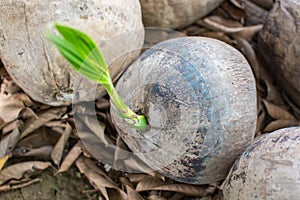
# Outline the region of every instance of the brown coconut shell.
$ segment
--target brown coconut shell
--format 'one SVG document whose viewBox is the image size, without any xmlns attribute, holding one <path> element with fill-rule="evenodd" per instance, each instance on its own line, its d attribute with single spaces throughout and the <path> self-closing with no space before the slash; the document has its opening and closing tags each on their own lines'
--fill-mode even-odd
<svg viewBox="0 0 300 200">
<path fill-rule="evenodd" d="M 266 199 L 274 200 L 277 199 L 286 200 L 299 199 L 300 193 L 300 164 L 300 127 L 292 127 L 290 128 L 280 129 L 264 136 L 247 148 L 246 150 L 233 166 L 228 176 L 223 184 L 224 199 L 237 200 Z"/>
<path fill-rule="evenodd" d="M 256 91 L 254 77 L 248 63 L 241 53 L 234 48 L 218 40 L 201 37 L 185 37 L 168 40 L 160 43 L 143 53 L 139 60 L 130 66 L 118 82 L 116 88 L 127 105 L 132 109 L 145 115 L 150 126 L 144 131 L 138 131 L 132 128 L 119 117 L 115 111 L 111 110 L 113 121 L 120 135 L 133 152 L 137 156 L 154 170 L 159 171 L 164 175 L 178 181 L 194 184 L 206 184 L 221 180 L 225 178 L 231 166 L 235 160 L 251 142 L 254 136 L 256 124 Z"/>
<path fill-rule="evenodd" d="M 274 75 L 277 83 L 281 88 L 283 92 L 289 96 L 293 103 L 300 107 L 300 43 L 300 35 L 299 31 L 300 27 L 300 0 L 278 0 L 274 5 L 268 16 L 263 28 L 259 35 L 259 44 L 258 48 L 266 62 L 268 67 Z"/>
<path fill-rule="evenodd" d="M 152 27 L 173 28 L 171 29 L 181 28 L 189 25 L 194 22 L 198 19 L 206 15 L 222 3 L 225 0 L 171 0 L 173 1 L 167 0 L 140 0 L 142 8 L 142 12 L 143 20 L 145 27 Z"/>
<path fill-rule="evenodd" d="M 57 22 L 72 26 L 85 32 L 91 36 L 99 45 L 109 65 L 110 72 L 113 79 L 117 79 L 123 71 L 139 54 L 138 50 L 142 48 L 144 36 L 140 5 L 138 0 L 90 0 L 84 1 L 76 0 L 72 1 L 62 0 L 36 0 L 32 1 L 24 0 L 5 0 L 0 2 L 0 57 L 7 71 L 19 86 L 34 99 L 45 104 L 56 105 L 69 104 L 72 100 L 75 102 L 93 100 L 98 96 L 104 94 L 104 89 L 99 85 L 88 80 L 76 73 L 60 54 L 53 44 L 45 38 L 45 31 L 47 31 L 47 25 L 51 22 Z"/>
</svg>

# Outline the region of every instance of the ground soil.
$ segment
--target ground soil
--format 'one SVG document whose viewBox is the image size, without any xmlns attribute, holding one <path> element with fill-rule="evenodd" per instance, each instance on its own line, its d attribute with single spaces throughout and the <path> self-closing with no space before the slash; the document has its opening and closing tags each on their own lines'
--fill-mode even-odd
<svg viewBox="0 0 300 200">
<path fill-rule="evenodd" d="M 0 193 L 0 199 L 7 200 L 69 200 L 94 200 L 98 199 L 98 193 L 89 183 L 85 177 L 80 175 L 80 174 L 76 169 L 72 168 L 67 172 L 59 174 L 54 177 L 54 170 L 50 169 L 44 171 L 37 176 L 41 180 L 38 182 L 30 185 L 26 187 L 22 187 L 18 189 Z"/>
</svg>

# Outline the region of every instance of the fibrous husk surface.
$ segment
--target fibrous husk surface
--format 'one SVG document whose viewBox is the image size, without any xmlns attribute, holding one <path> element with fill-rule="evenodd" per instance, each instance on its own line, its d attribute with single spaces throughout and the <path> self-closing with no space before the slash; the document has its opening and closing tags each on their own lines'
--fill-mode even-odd
<svg viewBox="0 0 300 200">
<path fill-rule="evenodd" d="M 259 41 L 260 47 L 259 49 L 267 63 L 268 68 L 271 70 L 278 84 L 284 92 L 289 96 L 293 103 L 300 107 L 300 79 L 299 81 L 300 73 L 300 31 L 299 33 L 300 25 L 300 2 L 297 0 L 281 0 L 275 3 L 273 8 L 270 12 L 262 30 L 259 35 Z"/>
<path fill-rule="evenodd" d="M 223 190 L 225 199 L 238 200 L 267 199 L 273 200 L 278 199 L 288 200 L 289 199 L 297 199 L 300 194 L 300 185 L 299 181 L 300 177 L 299 169 L 300 153 L 300 127 L 292 127 L 278 130 L 265 135 L 246 149 L 246 150 L 233 166 L 231 171 L 226 179 L 224 183 Z"/>
<path fill-rule="evenodd" d="M 218 40 L 202 37 L 183 37 L 162 42 L 143 53 L 140 58 L 132 65 L 128 69 L 118 82 L 116 89 L 127 104 L 131 107 L 145 115 L 149 123 L 149 129 L 143 132 L 137 131 L 125 124 L 112 108 L 111 110 L 112 116 L 119 133 L 132 151 L 143 161 L 154 169 L 160 171 L 166 176 L 182 182 L 197 184 L 208 184 L 223 179 L 227 174 L 231 165 L 239 154 L 250 144 L 255 134 L 256 118 L 256 93 L 254 76 L 248 63 L 241 53 L 234 48 Z"/>
<path fill-rule="evenodd" d="M 222 3 L 225 0 L 177 0 L 173 1 L 167 0 L 140 0 L 142 8 L 143 20 L 145 26 L 148 27 L 176 28 L 181 28 L 191 24 L 198 19 L 205 16 Z"/>
<path fill-rule="evenodd" d="M 106 1 L 102 0 L 72 1 L 63 1 L 37 0 L 33 1 L 23 0 L 5 0 L 0 2 L 1 11 L 0 16 L 0 56 L 5 67 L 10 75 L 20 87 L 34 99 L 40 102 L 52 105 L 56 105 L 70 104 L 73 99 L 74 102 L 92 100 L 105 93 L 102 87 L 84 78 L 76 73 L 59 53 L 54 46 L 45 36 L 45 31 L 53 31 L 48 29 L 49 23 L 57 22 L 73 26 L 82 30 L 89 34 L 101 48 L 109 66 L 111 75 L 113 79 L 117 79 L 123 71 L 138 55 L 143 43 L 143 26 L 141 16 L 140 5 L 137 0 L 116 0 Z"/>
</svg>

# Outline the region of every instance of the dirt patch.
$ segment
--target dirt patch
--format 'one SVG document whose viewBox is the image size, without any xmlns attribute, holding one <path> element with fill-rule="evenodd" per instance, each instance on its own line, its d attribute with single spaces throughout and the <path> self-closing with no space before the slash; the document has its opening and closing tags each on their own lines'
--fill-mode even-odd
<svg viewBox="0 0 300 200">
<path fill-rule="evenodd" d="M 54 177 L 54 171 L 50 169 L 44 171 L 36 177 L 39 181 L 26 187 L 18 189 L 0 193 L 0 199 L 21 200 L 52 200 L 56 199 L 63 200 L 83 200 L 87 199 L 91 200 L 98 199 L 99 193 L 95 190 L 94 190 L 87 180 L 83 177 L 82 177 L 78 171 L 74 169 L 70 169 L 68 172 L 59 174 Z"/>
</svg>

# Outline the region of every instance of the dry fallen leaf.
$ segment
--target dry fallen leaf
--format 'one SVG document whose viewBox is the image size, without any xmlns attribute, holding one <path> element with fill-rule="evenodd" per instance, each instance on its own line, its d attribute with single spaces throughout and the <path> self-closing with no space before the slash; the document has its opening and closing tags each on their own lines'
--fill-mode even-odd
<svg viewBox="0 0 300 200">
<path fill-rule="evenodd" d="M 257 137 L 260 133 L 261 135 L 261 132 L 264 126 L 266 118 L 266 113 L 263 111 L 262 111 L 258 114 L 257 121 L 256 131 L 256 135 Z"/>
<path fill-rule="evenodd" d="M 0 116 L 4 121 L 6 123 L 13 121 L 17 119 L 21 110 L 25 107 L 24 102 L 19 99 L 15 98 L 15 95 L 9 96 L 0 95 Z"/>
<path fill-rule="evenodd" d="M 136 191 L 140 192 L 141 191 L 153 190 L 153 188 L 155 188 L 166 184 L 166 183 L 159 179 L 154 177 L 146 176 L 145 177 L 141 179 L 138 183 L 136 187 Z"/>
<path fill-rule="evenodd" d="M 22 120 L 26 120 L 32 118 L 33 118 L 37 119 L 38 117 L 36 113 L 29 107 L 26 107 L 22 109 L 19 115 L 19 116 Z"/>
<path fill-rule="evenodd" d="M 297 107 L 293 101 L 292 103 L 292 101 L 287 95 L 283 94 L 283 97 L 287 103 L 291 108 L 293 112 L 293 113 L 297 118 L 299 122 L 300 120 L 300 108 L 298 106 Z"/>
<path fill-rule="evenodd" d="M 221 8 L 225 10 L 230 17 L 236 20 L 242 20 L 245 16 L 246 14 L 244 10 L 237 6 L 227 1 L 226 1 L 222 4 Z"/>
<path fill-rule="evenodd" d="M 147 173 L 131 173 L 127 175 L 129 180 L 131 181 L 129 182 L 133 182 L 135 183 L 140 182 L 142 179 L 147 178 L 145 179 L 149 178 L 152 178 L 159 179 L 163 182 L 167 181 L 166 180 L 165 177 L 157 172 L 153 172 L 151 175 L 151 173 L 145 174 Z"/>
<path fill-rule="evenodd" d="M 235 25 L 231 21 L 232 26 L 228 26 L 230 23 L 226 20 L 222 18 L 219 16 L 209 16 L 205 18 L 197 21 L 198 24 L 207 28 L 214 31 L 218 31 L 223 32 L 229 34 L 234 34 L 244 38 L 249 41 L 257 32 L 261 30 L 263 26 L 261 25 L 257 25 L 242 27 Z"/>
<path fill-rule="evenodd" d="M 126 186 L 126 185 L 133 189 L 134 188 L 134 184 L 132 182 L 131 183 L 127 177 L 123 177 L 123 176 L 119 178 L 120 183 L 121 183 Z"/>
<path fill-rule="evenodd" d="M 86 158 L 81 157 L 76 161 L 76 165 L 80 172 L 84 174 L 95 187 L 99 189 L 106 200 L 119 200 L 117 199 L 127 200 L 128 198 L 125 192 L 120 189 L 115 183 L 108 181 L 105 177 L 101 176 L 90 169 L 88 167 L 85 163 L 84 160 Z M 108 188 L 109 189 L 111 189 L 114 191 L 109 192 Z"/>
<path fill-rule="evenodd" d="M 0 145 L 0 158 L 9 153 L 13 150 L 19 139 L 20 135 L 19 129 L 17 128 L 14 129 L 14 130 L 3 139 L 1 140 Z"/>
<path fill-rule="evenodd" d="M 84 147 L 88 152 L 90 154 L 95 158 L 98 160 L 100 160 L 104 163 L 110 164 L 111 165 L 114 161 L 114 159 L 115 145 L 110 145 L 112 144 L 106 145 L 101 141 L 99 139 L 95 134 L 92 134 L 89 130 L 88 132 L 78 131 L 78 134 L 82 142 Z M 86 153 L 85 150 L 84 153 Z"/>
<path fill-rule="evenodd" d="M 126 178 L 124 177 L 120 177 L 120 179 L 119 179 L 122 184 L 125 185 L 128 197 L 129 200 L 144 200 L 144 199 L 137 191 L 133 189 L 134 187 L 132 183 Z"/>
<path fill-rule="evenodd" d="M 178 192 L 191 196 L 205 196 L 213 194 L 216 189 L 216 187 L 209 187 L 193 185 L 185 184 L 171 184 L 169 185 L 165 185 L 152 188 L 152 190 L 160 190 L 167 191 Z"/>
<path fill-rule="evenodd" d="M 289 120 L 293 121 L 297 121 L 295 117 L 290 113 L 281 107 L 278 106 L 268 101 L 264 100 L 263 101 L 263 102 L 266 108 L 268 114 L 274 119 Z"/>
<path fill-rule="evenodd" d="M 107 138 L 106 137 L 104 133 L 105 125 L 104 123 L 97 120 L 96 116 L 82 115 L 77 115 L 81 117 L 80 118 L 84 123 L 84 125 L 88 127 L 88 128 L 92 133 L 90 134 L 93 134 L 97 136 L 100 140 L 100 141 L 106 145 L 108 144 Z"/>
<path fill-rule="evenodd" d="M 57 120 L 55 121 L 50 121 L 46 123 L 45 122 L 45 126 L 50 127 L 59 127 L 64 129 L 66 126 L 66 124 L 64 120 Z"/>
<path fill-rule="evenodd" d="M 10 157 L 10 156 L 11 155 L 7 154 L 6 155 L 0 158 L 0 172 L 7 161 Z"/>
<path fill-rule="evenodd" d="M 213 15 L 203 18 L 206 19 L 210 21 L 212 21 L 220 25 L 220 26 L 227 27 L 224 29 L 229 28 L 241 28 L 243 27 L 242 23 L 238 22 L 240 21 L 225 18 L 217 15 Z"/>
<path fill-rule="evenodd" d="M 14 149 L 14 151 L 12 153 L 13 156 L 16 157 L 33 157 L 39 159 L 46 160 L 50 160 L 50 156 L 54 146 L 48 145 L 37 148 L 34 148 L 22 147 Z"/>
<path fill-rule="evenodd" d="M 8 79 L 4 79 L 1 85 L 1 93 L 3 94 L 7 94 L 9 95 L 14 94 L 20 91 L 20 87 L 11 79 L 10 78 Z"/>
<path fill-rule="evenodd" d="M 184 30 L 181 30 L 181 33 L 187 34 L 191 36 L 194 36 L 202 34 L 206 31 L 207 31 L 207 30 L 203 28 L 196 25 L 194 25 L 186 27 Z"/>
<path fill-rule="evenodd" d="M 3 169 L 0 173 L 0 185 L 1 185 L 7 181 L 13 179 L 21 179 L 25 173 L 29 173 L 28 174 L 36 172 L 40 170 L 43 170 L 51 166 L 51 163 L 49 162 L 31 161 L 27 161 L 29 162 L 21 162 L 7 167 Z"/>
<path fill-rule="evenodd" d="M 212 38 L 220 40 L 230 45 L 233 45 L 233 42 L 231 38 L 226 34 L 222 32 L 210 31 L 211 32 L 206 32 L 200 35 L 201 36 L 209 37 Z"/>
<path fill-rule="evenodd" d="M 72 131 L 72 127 L 67 123 L 64 131 L 60 138 L 54 147 L 54 148 L 51 154 L 51 157 L 53 161 L 56 165 L 59 165 L 62 157 L 65 146 L 70 136 Z"/>
<path fill-rule="evenodd" d="M 23 122 L 20 120 L 14 120 L 14 121 L 7 123 L 2 127 L 2 134 L 5 135 L 17 128 L 23 125 Z"/>
<path fill-rule="evenodd" d="M 131 173 L 127 175 L 130 182 L 136 183 L 139 182 L 143 179 L 149 178 L 153 178 L 152 176 L 142 173 Z M 162 181 L 164 182 L 163 179 Z"/>
<path fill-rule="evenodd" d="M 113 166 L 115 169 L 124 170 L 124 169 L 128 172 L 141 173 L 141 172 L 149 174 L 153 176 L 157 173 L 153 171 L 153 170 L 137 157 L 136 154 L 134 154 L 129 150 L 127 146 L 121 138 L 119 135 L 116 142 L 116 148 L 114 156 L 114 161 Z"/>
<path fill-rule="evenodd" d="M 177 192 L 192 196 L 206 196 L 212 194 L 213 194 L 216 189 L 216 186 L 209 186 L 211 187 L 187 184 L 175 183 L 166 183 L 160 180 L 160 179 L 151 178 L 147 177 L 149 178 L 145 178 L 138 182 L 136 189 L 136 191 L 140 192 L 143 191 L 155 190 L 168 191 Z"/>
<path fill-rule="evenodd" d="M 277 120 L 273 121 L 268 124 L 267 125 L 264 129 L 263 131 L 266 132 L 272 132 L 276 130 L 289 127 L 294 126 L 299 126 L 300 124 L 298 121 L 282 119 Z"/>
<path fill-rule="evenodd" d="M 109 176 L 102 170 L 90 159 L 83 159 L 84 162 L 89 169 L 102 176 L 108 180 L 109 181 L 113 183 L 114 182 L 111 178 L 110 176 Z"/>
<path fill-rule="evenodd" d="M 56 173 L 57 174 L 62 172 L 66 172 L 77 159 L 81 154 L 82 152 L 82 144 L 79 140 L 76 145 L 74 145 L 70 151 L 68 153 L 64 159 L 60 167 Z"/>
<path fill-rule="evenodd" d="M 21 138 L 23 138 L 25 137 L 32 132 L 42 126 L 46 123 L 54 119 L 60 118 L 63 113 L 65 113 L 66 109 L 66 107 L 54 107 L 40 114 L 38 114 L 38 118 L 32 118 L 27 120 L 22 128 L 21 133 Z"/>
<path fill-rule="evenodd" d="M 128 197 L 129 200 L 144 200 L 144 199 L 138 192 L 134 190 L 130 187 L 127 185 L 125 185 Z"/>
<path fill-rule="evenodd" d="M 29 107 L 35 105 L 36 103 L 32 101 L 28 95 L 24 93 L 15 93 L 17 94 L 13 94 L 14 98 L 18 99 L 22 101 L 26 107 Z"/>
<path fill-rule="evenodd" d="M 281 92 L 271 81 L 267 79 L 266 74 L 262 77 L 264 77 L 264 80 L 267 87 L 267 95 L 266 100 L 276 103 L 276 105 L 285 105 L 285 103 L 282 97 L 282 93 Z"/>
<path fill-rule="evenodd" d="M 169 200 L 179 200 L 183 199 L 185 195 L 181 193 L 175 193 L 173 196 L 168 199 Z M 200 200 L 203 198 L 199 199 Z M 198 198 L 196 199 L 198 200 Z"/>
<path fill-rule="evenodd" d="M 20 133 L 18 128 L 15 128 L 12 132 L 3 139 L 1 140 L 0 145 L 0 172 L 1 170 L 7 161 L 11 156 L 11 153 L 14 148 L 16 145 L 19 139 Z"/>
<path fill-rule="evenodd" d="M 230 0 L 230 1 L 234 6 L 243 10 L 245 8 L 240 4 L 242 3 L 238 0 Z"/>
<path fill-rule="evenodd" d="M 54 146 L 57 142 L 61 136 L 61 134 L 54 132 L 50 129 L 47 128 L 43 126 L 34 131 L 29 135 L 18 142 L 17 147 L 35 148 L 39 148 L 47 145 Z"/>
</svg>

